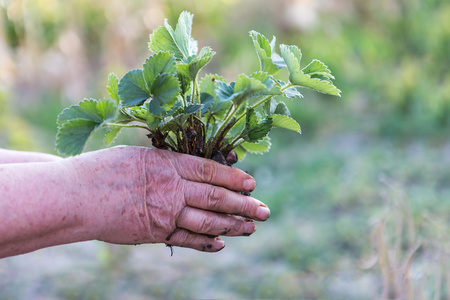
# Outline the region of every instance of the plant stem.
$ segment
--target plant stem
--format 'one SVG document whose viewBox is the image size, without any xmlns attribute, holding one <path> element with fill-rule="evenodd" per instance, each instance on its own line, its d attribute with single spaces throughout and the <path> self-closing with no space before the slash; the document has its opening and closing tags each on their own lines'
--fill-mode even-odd
<svg viewBox="0 0 450 300">
<path fill-rule="evenodd" d="M 183 104 L 184 108 L 188 107 L 187 106 L 187 103 L 186 96 L 184 93 L 182 96 Z"/>
<path fill-rule="evenodd" d="M 195 102 L 194 102 L 196 98 L 195 99 L 196 89 L 196 78 L 194 78 L 192 88 L 191 100 L 191 104 L 195 104 Z"/>
<path fill-rule="evenodd" d="M 273 95 L 270 95 L 266 97 L 259 101 L 250 107 L 253 109 L 264 103 L 273 97 Z M 244 113 L 243 115 L 245 115 Z"/>
<path fill-rule="evenodd" d="M 274 97 L 274 95 L 270 95 L 262 99 L 250 107 L 253 109 L 254 109 L 260 105 L 264 103 L 273 97 Z M 293 83 L 288 83 L 279 90 L 283 91 L 295 85 L 291 84 Z M 246 112 L 244 112 L 244 113 L 237 117 L 235 123 L 237 123 L 240 119 L 246 115 Z"/>
<path fill-rule="evenodd" d="M 173 152 L 174 151 L 176 152 L 178 147 L 176 142 L 174 141 L 170 135 L 167 135 L 167 139 L 168 143 L 167 143 L 170 148 L 171 148 Z"/>
<path fill-rule="evenodd" d="M 227 124 L 230 120 L 234 114 L 237 110 L 237 107 L 234 106 L 234 104 L 232 104 L 229 109 L 226 115 L 225 119 L 219 128 L 217 132 L 218 133 L 219 133 L 225 128 Z M 218 135 L 217 133 L 216 136 Z"/>
<path fill-rule="evenodd" d="M 200 88 L 198 82 L 198 77 L 196 77 L 195 79 L 195 83 L 197 84 L 195 84 L 197 96 L 197 104 L 201 104 L 200 92 Z"/>
<path fill-rule="evenodd" d="M 209 146 L 206 152 L 206 156 L 204 157 L 209 158 L 210 154 L 211 155 L 213 150 L 217 143 L 220 136 L 221 137 L 223 135 L 223 131 L 227 128 L 227 124 L 232 118 L 234 114 L 237 110 L 237 107 L 236 107 L 232 104 L 226 115 L 226 117 L 224 121 L 216 133 L 214 137 L 213 141 Z"/>
<path fill-rule="evenodd" d="M 239 145 L 243 143 L 244 141 L 244 139 L 242 139 L 242 134 L 240 135 L 234 139 L 230 145 L 233 147 L 231 148 L 234 148 Z"/>
<path fill-rule="evenodd" d="M 127 124 L 109 123 L 104 124 L 107 126 L 114 127 L 138 128 L 146 129 L 146 130 L 150 131 L 150 130 L 147 126 L 135 124 Z"/>
<path fill-rule="evenodd" d="M 207 122 L 205 126 L 206 130 L 205 136 L 206 138 L 206 133 L 207 133 L 209 128 L 211 119 L 212 117 L 212 113 L 209 113 L 208 115 Z"/>
<path fill-rule="evenodd" d="M 243 139 L 241 139 L 237 141 L 236 144 L 231 145 L 233 146 L 233 149 L 239 146 L 245 142 L 245 140 Z"/>
<path fill-rule="evenodd" d="M 195 88 L 196 86 L 197 98 L 197 104 L 201 105 L 201 101 L 200 88 L 198 82 L 197 84 L 198 78 L 196 75 L 195 81 L 196 83 Z M 197 116 L 200 120 L 201 118 L 201 111 L 200 109 L 197 113 Z"/>
<path fill-rule="evenodd" d="M 211 155 L 213 150 L 216 146 L 220 139 L 223 139 L 232 127 L 243 118 L 246 114 L 246 112 L 237 117 L 238 118 L 233 119 L 234 114 L 235 114 L 239 107 L 232 105 L 227 113 L 224 121 L 221 125 L 216 134 L 206 153 L 208 159 L 210 154 Z M 275 95 L 269 95 L 262 99 L 250 107 L 254 109 L 272 98 Z M 230 144 L 236 147 L 244 142 L 244 140 L 240 140 L 242 136 L 239 136 Z M 293 86 L 293 84 L 289 82 L 284 86 L 280 88 L 281 92 Z"/>
</svg>

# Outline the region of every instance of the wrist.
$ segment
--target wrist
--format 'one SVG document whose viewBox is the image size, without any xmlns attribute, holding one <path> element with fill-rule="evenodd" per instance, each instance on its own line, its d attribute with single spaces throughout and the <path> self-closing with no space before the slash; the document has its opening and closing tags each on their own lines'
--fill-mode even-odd
<svg viewBox="0 0 450 300">
<path fill-rule="evenodd" d="M 70 206 L 72 207 L 71 216 L 74 225 L 80 233 L 79 239 L 84 240 L 97 240 L 101 229 L 101 221 L 97 216 L 98 205 L 99 199 L 105 197 L 100 189 L 96 189 L 98 173 L 101 168 L 98 164 L 91 161 L 86 161 L 81 155 L 64 159 L 58 162 L 63 170 L 62 172 L 69 181 L 65 184 L 66 188 L 66 201 L 70 202 Z"/>
<path fill-rule="evenodd" d="M 63 244 L 91 240 L 95 238 L 88 224 L 86 216 L 87 204 L 90 199 L 83 194 L 83 190 L 80 184 L 80 179 L 76 171 L 72 168 L 71 163 L 64 159 L 55 161 L 44 164 L 49 168 L 50 175 L 44 181 L 49 183 L 50 188 L 53 192 L 51 196 L 44 199 L 45 203 L 44 209 L 47 211 L 42 213 L 48 214 L 50 217 L 47 223 L 54 233 L 54 244 Z"/>
<path fill-rule="evenodd" d="M 108 149 L 86 153 L 67 159 L 65 163 L 69 165 L 68 169 L 76 174 L 70 175 L 77 180 L 74 186 L 80 200 L 81 211 L 83 218 L 83 225 L 88 236 L 92 239 L 114 243 L 127 244 L 133 244 L 135 239 L 140 241 L 149 235 L 148 220 L 145 211 L 145 195 L 146 179 L 143 175 L 144 166 L 141 162 L 142 152 L 139 147 L 115 147 Z"/>
</svg>

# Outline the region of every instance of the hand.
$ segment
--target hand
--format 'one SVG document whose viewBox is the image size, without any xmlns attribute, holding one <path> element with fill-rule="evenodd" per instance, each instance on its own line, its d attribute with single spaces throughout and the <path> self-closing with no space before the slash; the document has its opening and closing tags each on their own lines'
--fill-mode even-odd
<svg viewBox="0 0 450 300">
<path fill-rule="evenodd" d="M 203 251 L 220 251 L 224 246 L 224 241 L 216 236 L 223 235 L 231 236 L 250 235 L 255 231 L 256 227 L 252 219 L 263 221 L 269 217 L 270 213 L 266 205 L 255 199 L 236 192 L 251 192 L 255 187 L 255 180 L 243 171 L 219 164 L 213 161 L 188 155 L 153 149 L 127 146 L 87 153 L 66 160 L 73 166 L 79 179 L 77 183 L 86 198 L 85 205 L 85 224 L 94 231 L 95 238 L 106 242 L 122 244 L 160 243 L 191 248 Z"/>
</svg>

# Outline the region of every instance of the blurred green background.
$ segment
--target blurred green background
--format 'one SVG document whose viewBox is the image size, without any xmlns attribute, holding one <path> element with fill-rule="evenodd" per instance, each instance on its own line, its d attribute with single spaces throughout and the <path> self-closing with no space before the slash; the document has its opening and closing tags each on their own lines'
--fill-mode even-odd
<svg viewBox="0 0 450 300">
<path fill-rule="evenodd" d="M 55 120 L 62 109 L 85 98 L 107 97 L 106 80 L 109 71 L 121 77 L 130 69 L 139 67 L 149 54 L 147 47 L 148 35 L 167 18 L 174 25 L 181 10 L 194 12 L 193 34 L 201 46 L 209 45 L 218 53 L 206 69 L 233 81 L 241 73 L 250 73 L 260 68 L 248 32 L 253 29 L 269 37 L 276 35 L 278 43 L 295 44 L 302 48 L 304 64 L 316 58 L 326 63 L 336 77 L 335 83 L 342 91 L 342 99 L 305 91 L 303 100 L 287 104 L 302 127 L 303 135 L 277 130 L 272 131 L 273 150 L 264 156 L 248 156 L 237 165 L 255 176 L 259 185 L 252 195 L 271 206 L 272 216 L 251 238 L 226 238 L 227 246 L 222 252 L 212 255 L 176 248 L 173 258 L 164 246 L 123 247 L 91 242 L 56 247 L 0 261 L 0 299 L 125 299 L 259 298 L 360 299 L 364 298 L 447 299 L 450 295 L 450 139 L 450 0 L 387 0 L 375 1 L 353 0 L 320 1 L 306 0 L 219 0 L 215 1 L 145 0 L 124 1 L 107 0 L 2 0 L 0 4 L 0 147 L 54 153 Z M 149 141 L 136 130 L 120 136 L 116 144 L 149 145 Z M 88 143 L 87 151 L 104 147 L 99 138 Z"/>
</svg>

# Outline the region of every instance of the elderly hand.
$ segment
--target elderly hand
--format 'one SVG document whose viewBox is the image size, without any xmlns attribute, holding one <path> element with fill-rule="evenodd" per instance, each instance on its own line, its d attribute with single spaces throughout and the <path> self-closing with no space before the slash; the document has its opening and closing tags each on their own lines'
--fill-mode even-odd
<svg viewBox="0 0 450 300">
<path fill-rule="evenodd" d="M 269 217 L 269 209 L 261 202 L 253 198 L 242 195 L 236 192 L 251 192 L 255 187 L 255 180 L 243 171 L 219 164 L 213 161 L 188 155 L 153 149 L 134 147 L 117 147 L 111 149 L 88 153 L 68 160 L 77 174 L 79 187 L 84 191 L 85 197 L 90 198 L 87 223 L 95 230 L 95 238 L 106 242 L 124 244 L 157 243 L 165 243 L 176 246 L 188 247 L 203 251 L 218 251 L 224 247 L 223 240 L 215 236 L 223 235 L 235 236 L 252 234 L 256 228 L 252 219 L 263 221 Z"/>
</svg>

